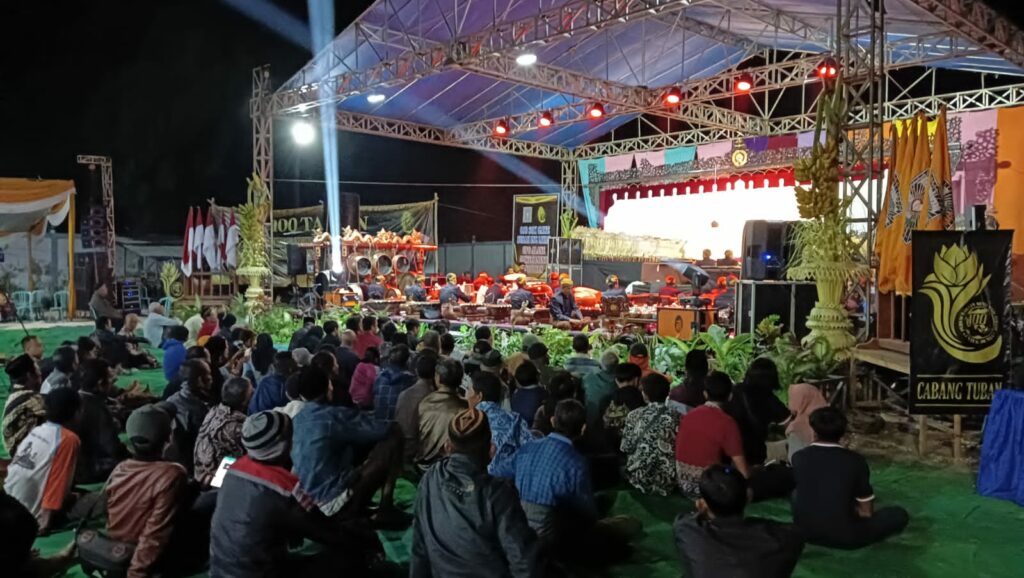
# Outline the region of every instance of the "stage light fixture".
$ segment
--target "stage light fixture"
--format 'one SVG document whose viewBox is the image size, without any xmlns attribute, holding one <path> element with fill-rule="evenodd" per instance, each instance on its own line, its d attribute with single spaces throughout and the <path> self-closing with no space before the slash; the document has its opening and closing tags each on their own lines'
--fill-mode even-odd
<svg viewBox="0 0 1024 578">
<path fill-rule="evenodd" d="M 291 127 L 291 134 L 295 143 L 301 146 L 305 146 L 311 144 L 315 139 L 315 130 L 312 124 L 305 120 L 298 120 L 293 123 Z"/>
<path fill-rule="evenodd" d="M 663 99 L 664 103 L 668 106 L 674 106 L 680 104 L 682 99 L 682 95 L 681 90 L 677 87 L 672 87 L 664 94 Z"/>
<path fill-rule="evenodd" d="M 751 75 L 747 74 L 742 74 L 736 78 L 734 85 L 735 90 L 740 93 L 747 93 L 751 91 L 753 87 L 753 79 Z"/>
<path fill-rule="evenodd" d="M 589 106 L 587 112 L 587 116 L 593 119 L 599 119 L 605 115 L 605 111 L 604 106 L 600 103 L 594 103 Z"/>
<path fill-rule="evenodd" d="M 367 101 L 371 104 L 377 104 L 383 102 L 386 98 L 385 94 L 376 93 L 372 93 L 367 96 Z"/>
<path fill-rule="evenodd" d="M 537 59 L 536 54 L 530 52 L 526 52 L 518 55 L 515 60 L 518 66 L 530 66 L 536 63 Z"/>
<path fill-rule="evenodd" d="M 538 119 L 538 123 L 539 127 L 543 128 L 550 127 L 554 122 L 553 116 L 550 111 L 545 111 L 540 114 Z"/>
<path fill-rule="evenodd" d="M 835 59 L 831 57 L 826 57 L 818 66 L 816 70 L 817 76 L 824 79 L 835 79 L 838 75 L 839 69 L 838 64 Z"/>
<path fill-rule="evenodd" d="M 509 130 L 508 124 L 506 120 L 502 119 L 497 122 L 494 127 L 494 135 L 501 137 L 506 136 Z"/>
</svg>

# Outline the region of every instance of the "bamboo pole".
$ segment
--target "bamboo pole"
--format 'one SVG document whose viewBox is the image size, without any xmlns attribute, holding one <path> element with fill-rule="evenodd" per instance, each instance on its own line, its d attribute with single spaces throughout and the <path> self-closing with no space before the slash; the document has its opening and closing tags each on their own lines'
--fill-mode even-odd
<svg viewBox="0 0 1024 578">
<path fill-rule="evenodd" d="M 927 444 L 927 430 L 928 424 L 925 416 L 922 415 L 917 418 L 919 430 L 918 443 L 918 454 L 922 456 L 925 455 Z"/>
<path fill-rule="evenodd" d="M 958 414 L 953 416 L 953 454 L 954 460 L 958 462 L 962 461 L 963 455 L 962 416 Z"/>
</svg>

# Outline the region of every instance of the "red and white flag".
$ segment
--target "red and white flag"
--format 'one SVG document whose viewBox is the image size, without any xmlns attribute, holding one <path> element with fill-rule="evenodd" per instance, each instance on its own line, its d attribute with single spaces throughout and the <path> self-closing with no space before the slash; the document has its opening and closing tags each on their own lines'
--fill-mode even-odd
<svg viewBox="0 0 1024 578">
<path fill-rule="evenodd" d="M 238 264 L 237 256 L 238 252 L 239 238 L 240 231 L 236 219 L 234 209 L 232 209 L 230 221 L 226 236 L 226 247 L 227 263 L 229 267 L 233 269 L 237 268 Z"/>
<path fill-rule="evenodd" d="M 196 208 L 196 218 L 193 226 L 192 243 L 192 247 L 193 263 L 196 271 L 202 271 L 203 246 L 205 230 L 201 208 Z"/>
<path fill-rule="evenodd" d="M 227 231 L 227 222 L 226 215 L 222 210 L 218 226 L 217 246 L 219 255 L 220 267 L 223 270 L 227 268 L 227 255 L 226 251 Z"/>
<path fill-rule="evenodd" d="M 181 269 L 186 278 L 191 276 L 193 266 L 191 237 L 193 225 L 193 210 L 191 206 L 189 209 L 184 237 L 181 264 Z"/>
<path fill-rule="evenodd" d="M 217 234 L 214 222 L 213 209 L 211 206 L 208 210 L 204 234 L 204 243 L 203 252 L 210 271 L 220 271 L 219 249 L 217 243 Z"/>
</svg>

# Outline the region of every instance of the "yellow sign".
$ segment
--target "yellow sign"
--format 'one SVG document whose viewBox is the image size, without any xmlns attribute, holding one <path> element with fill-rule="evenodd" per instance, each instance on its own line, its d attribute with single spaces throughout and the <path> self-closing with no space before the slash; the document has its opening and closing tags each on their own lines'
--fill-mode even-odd
<svg viewBox="0 0 1024 578">
<path fill-rule="evenodd" d="M 963 362 L 981 364 L 995 359 L 1001 351 L 1002 339 L 998 315 L 987 301 L 978 298 L 985 290 L 991 277 L 984 274 L 984 266 L 980 264 L 976 253 L 958 243 L 949 247 L 943 246 L 933 259 L 933 272 L 927 275 L 919 292 L 929 297 L 933 308 L 931 322 L 932 332 L 940 346 L 952 357 Z"/>
</svg>

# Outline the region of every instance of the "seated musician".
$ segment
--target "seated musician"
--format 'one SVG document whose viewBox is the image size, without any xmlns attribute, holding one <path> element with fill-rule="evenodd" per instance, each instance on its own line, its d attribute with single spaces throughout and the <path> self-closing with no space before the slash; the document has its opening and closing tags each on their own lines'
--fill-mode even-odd
<svg viewBox="0 0 1024 578">
<path fill-rule="evenodd" d="M 683 291 L 676 286 L 676 280 L 674 276 L 670 275 L 665 277 L 665 286 L 660 289 L 659 294 L 662 297 L 668 297 L 674 299 Z"/>
<path fill-rule="evenodd" d="M 449 273 L 446 278 L 447 284 L 441 288 L 439 295 L 439 299 L 442 304 L 449 304 L 458 301 L 465 303 L 470 302 L 470 297 L 466 295 L 458 284 L 458 277 L 453 273 Z"/>
<path fill-rule="evenodd" d="M 497 279 L 490 279 L 490 285 L 488 286 L 484 295 L 484 304 L 496 304 L 501 302 L 505 294 L 505 289 L 502 283 Z"/>
<path fill-rule="evenodd" d="M 423 302 L 427 301 L 427 296 L 426 289 L 422 286 L 425 280 L 425 276 L 421 274 L 418 274 L 413 282 L 405 289 L 404 293 L 408 301 L 419 302 Z"/>
<path fill-rule="evenodd" d="M 556 324 L 567 324 L 571 327 L 579 327 L 590 321 L 584 318 L 573 294 L 573 281 L 568 277 L 563 277 L 560 282 L 560 291 L 554 295 L 549 304 L 552 321 Z"/>
<path fill-rule="evenodd" d="M 712 251 L 709 249 L 704 249 L 702 253 L 702 259 L 695 264 L 701 267 L 713 267 L 717 264 L 715 259 L 712 259 Z"/>
<path fill-rule="evenodd" d="M 724 258 L 717 261 L 717 266 L 722 266 L 731 267 L 738 266 L 738 261 L 734 257 L 732 250 L 726 250 L 724 253 Z"/>
<path fill-rule="evenodd" d="M 526 276 L 522 274 L 515 275 L 514 287 L 505 298 L 515 311 L 525 308 L 533 308 L 537 305 L 533 293 L 525 288 Z"/>
<path fill-rule="evenodd" d="M 375 279 L 373 283 L 369 284 L 366 291 L 367 298 L 371 300 L 379 300 L 384 299 L 386 294 L 385 279 L 384 275 L 378 275 Z"/>
<path fill-rule="evenodd" d="M 617 275 L 611 274 L 606 279 L 607 290 L 603 293 L 603 297 L 607 298 L 612 297 L 625 297 L 626 295 L 625 289 L 620 286 L 620 281 Z"/>
</svg>

